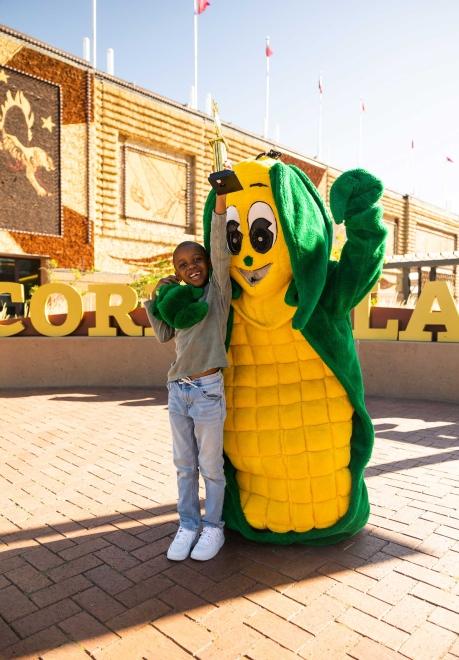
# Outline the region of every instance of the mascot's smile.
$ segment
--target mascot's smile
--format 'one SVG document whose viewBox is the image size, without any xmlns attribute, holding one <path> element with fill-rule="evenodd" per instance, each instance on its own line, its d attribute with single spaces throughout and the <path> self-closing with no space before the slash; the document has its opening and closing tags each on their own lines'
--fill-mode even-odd
<svg viewBox="0 0 459 660">
<path fill-rule="evenodd" d="M 269 271 L 272 264 L 268 264 L 260 268 L 253 270 L 247 270 L 240 268 L 237 269 L 250 286 L 254 286 L 260 282 L 266 275 Z"/>
</svg>

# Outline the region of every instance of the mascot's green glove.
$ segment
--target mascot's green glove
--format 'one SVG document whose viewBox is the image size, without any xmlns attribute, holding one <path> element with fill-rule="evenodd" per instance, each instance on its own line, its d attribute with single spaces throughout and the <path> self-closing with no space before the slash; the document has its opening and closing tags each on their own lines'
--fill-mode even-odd
<svg viewBox="0 0 459 660">
<path fill-rule="evenodd" d="M 365 170 L 361 169 L 353 169 L 345 172 L 336 179 L 330 191 L 330 206 L 335 222 L 339 224 L 359 214 L 372 208 L 379 200 L 383 192 L 383 185 L 381 181 Z"/>
<path fill-rule="evenodd" d="M 160 287 L 153 302 L 152 308 L 152 312 L 155 317 L 176 329 L 183 329 L 191 327 L 202 320 L 207 314 L 208 310 L 208 306 L 207 302 L 198 300 L 203 294 L 203 289 L 190 285 L 168 284 Z"/>
</svg>

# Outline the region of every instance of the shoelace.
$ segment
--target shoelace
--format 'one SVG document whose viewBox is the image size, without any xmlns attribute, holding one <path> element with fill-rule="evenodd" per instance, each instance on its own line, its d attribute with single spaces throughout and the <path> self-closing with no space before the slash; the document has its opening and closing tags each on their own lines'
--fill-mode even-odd
<svg viewBox="0 0 459 660">
<path fill-rule="evenodd" d="M 187 530 L 187 529 L 183 527 L 179 527 L 178 532 L 177 530 L 176 538 L 178 538 L 187 534 L 191 534 L 191 530 Z"/>
<path fill-rule="evenodd" d="M 204 543 L 209 543 L 213 541 L 213 537 L 216 536 L 216 531 L 215 533 L 214 528 L 208 527 L 206 528 L 205 528 L 201 534 L 201 536 L 200 540 L 204 541 Z"/>
</svg>

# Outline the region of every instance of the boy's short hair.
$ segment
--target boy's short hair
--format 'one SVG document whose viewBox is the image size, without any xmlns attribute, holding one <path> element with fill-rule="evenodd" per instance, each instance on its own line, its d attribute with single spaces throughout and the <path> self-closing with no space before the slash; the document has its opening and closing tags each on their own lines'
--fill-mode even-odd
<svg viewBox="0 0 459 660">
<path fill-rule="evenodd" d="M 177 245 L 173 252 L 172 258 L 174 262 L 174 260 L 177 252 L 182 248 L 196 247 L 200 249 L 207 259 L 209 259 L 209 255 L 205 247 L 197 242 L 193 241 L 184 241 Z"/>
</svg>

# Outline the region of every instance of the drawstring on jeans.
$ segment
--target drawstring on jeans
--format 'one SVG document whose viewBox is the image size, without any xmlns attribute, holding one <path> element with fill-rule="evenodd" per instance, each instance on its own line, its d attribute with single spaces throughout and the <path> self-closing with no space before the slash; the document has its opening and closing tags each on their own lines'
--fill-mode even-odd
<svg viewBox="0 0 459 660">
<path fill-rule="evenodd" d="M 179 384 L 187 384 L 198 389 L 199 389 L 199 386 L 194 383 L 189 377 L 183 377 L 185 378 L 180 378 L 178 381 Z"/>
</svg>

